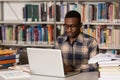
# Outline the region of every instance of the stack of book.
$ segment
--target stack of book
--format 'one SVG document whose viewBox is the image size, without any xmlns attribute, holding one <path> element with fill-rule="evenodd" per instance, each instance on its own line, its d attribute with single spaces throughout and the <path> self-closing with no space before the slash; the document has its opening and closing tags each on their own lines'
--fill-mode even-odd
<svg viewBox="0 0 120 80">
<path fill-rule="evenodd" d="M 16 50 L 3 49 L 5 50 L 0 50 L 0 68 L 6 68 L 10 66 L 12 66 L 18 63 L 19 61 L 19 53 L 18 55 Z"/>
<path fill-rule="evenodd" d="M 91 58 L 90 59 L 88 62 L 88 64 L 98 64 L 98 80 L 116 80 L 120 79 L 120 55 L 116 55 L 111 53 L 104 53 L 106 54 L 102 53 L 100 53 L 95 56 Z"/>
<path fill-rule="evenodd" d="M 98 80 L 116 80 L 120 79 L 120 65 L 119 67 L 120 63 L 120 60 L 114 60 L 110 61 L 106 61 L 98 62 L 99 67 L 98 70 L 99 75 L 98 76 Z"/>
</svg>

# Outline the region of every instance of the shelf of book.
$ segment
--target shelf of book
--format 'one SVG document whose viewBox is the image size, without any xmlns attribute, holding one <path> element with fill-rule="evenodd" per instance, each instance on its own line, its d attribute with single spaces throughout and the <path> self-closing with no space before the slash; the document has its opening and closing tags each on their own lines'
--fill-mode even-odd
<svg viewBox="0 0 120 80">
<path fill-rule="evenodd" d="M 118 45 L 120 45 L 120 40 L 119 42 L 120 37 L 115 37 L 119 35 L 120 31 L 120 16 L 117 14 L 120 13 L 116 5 L 118 5 L 120 6 L 116 1 L 112 0 L 0 0 L 1 1 L 3 1 L 3 9 L 2 9 L 5 14 L 1 13 L 2 14 L 4 15 L 3 19 L 0 18 L 0 24 L 4 24 L 6 25 L 8 24 L 15 25 L 15 26 L 19 24 L 26 24 L 30 25 L 47 24 L 47 25 L 52 24 L 54 28 L 53 34 L 52 35 L 54 39 L 52 40 L 55 42 L 58 35 L 56 34 L 62 34 L 58 32 L 56 28 L 59 27 L 59 29 L 61 29 L 61 25 L 64 24 L 64 17 L 67 11 L 71 10 L 75 10 L 80 11 L 83 24 L 83 32 L 86 32 L 84 33 L 89 34 L 96 38 L 98 40 L 98 44 L 101 45 L 108 46 L 108 47 L 99 47 L 99 49 L 120 49 Z M 33 12 L 32 15 L 30 22 L 28 18 L 30 17 L 28 16 L 29 17 L 24 16 L 25 11 L 24 13 L 23 7 L 25 9 L 32 6 L 32 11 L 35 6 L 39 9 L 36 10 L 37 14 L 38 17 L 39 15 L 39 18 L 36 18 L 37 20 L 32 21 L 34 14 Z M 15 1 L 19 4 L 20 3 L 21 5 L 19 9 L 21 10 L 19 10 L 21 14 L 19 17 L 19 14 L 15 13 L 14 11 L 17 9 L 14 7 L 18 5 L 13 5 Z M 5 10 L 5 7 L 8 6 L 12 9 L 11 11 L 9 8 L 10 15 L 11 13 L 13 17 L 15 17 L 16 17 L 15 15 L 18 15 L 17 18 L 10 19 L 7 15 L 8 15 L 7 12 L 9 10 Z M 23 46 L 25 45 L 13 44 L 14 45 L 9 44 L 6 45 L 6 44 L 2 43 L 1 45 L 5 45 L 13 46 L 17 45 L 18 46 Z M 109 45 L 111 45 L 111 43 L 116 45 L 117 43 L 117 47 L 109 47 Z M 38 45 L 36 46 L 43 47 L 49 47 L 49 45 Z M 41 8 L 42 10 L 44 6 L 45 9 L 42 11 L 41 12 Z M 41 16 L 41 15 L 45 14 L 45 17 Z M 46 18 L 42 20 L 41 17 Z M 29 46 L 35 46 L 33 45 L 26 45 Z M 13 12 L 15 14 L 13 16 Z M 23 4 L 24 2 L 26 4 Z M 26 21 L 23 20 L 27 19 L 26 20 Z M 44 29 L 43 26 L 42 28 Z M 22 1 L 23 3 L 21 3 Z M 29 15 L 28 13 L 27 15 Z M 62 32 L 64 32 L 63 30 Z M 29 10 L 28 11 L 29 13 Z M 43 12 L 44 11 L 46 12 Z"/>
</svg>

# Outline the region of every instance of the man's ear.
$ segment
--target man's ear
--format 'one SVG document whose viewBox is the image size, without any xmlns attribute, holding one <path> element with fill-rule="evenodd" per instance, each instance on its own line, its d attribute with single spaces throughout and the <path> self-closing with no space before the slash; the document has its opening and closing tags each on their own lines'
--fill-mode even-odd
<svg viewBox="0 0 120 80">
<path fill-rule="evenodd" d="M 80 28 L 83 24 L 82 21 L 81 23 L 80 21 Z"/>
<path fill-rule="evenodd" d="M 82 21 L 81 23 L 80 21 L 79 28 L 81 28 L 83 24 L 82 25 Z"/>
</svg>

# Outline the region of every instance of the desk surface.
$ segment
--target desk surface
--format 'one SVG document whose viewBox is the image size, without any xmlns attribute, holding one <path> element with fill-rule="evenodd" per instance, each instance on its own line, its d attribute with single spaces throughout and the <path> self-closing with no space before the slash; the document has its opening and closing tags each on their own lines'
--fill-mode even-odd
<svg viewBox="0 0 120 80">
<path fill-rule="evenodd" d="M 85 72 L 81 73 L 77 75 L 72 76 L 65 78 L 61 78 L 53 77 L 41 76 L 31 75 L 31 76 L 30 80 L 98 80 L 98 73 L 96 72 Z"/>
<path fill-rule="evenodd" d="M 53 77 L 47 76 L 34 75 L 30 75 L 32 76 L 28 79 L 24 79 L 27 80 L 98 80 L 98 72 L 85 72 L 72 76 L 64 78 Z M 4 70 L 0 70 L 0 71 L 4 71 Z M 5 70 L 5 71 L 6 71 L 7 70 Z M 22 78 L 22 80 L 23 80 L 23 79 Z"/>
<path fill-rule="evenodd" d="M 98 80 L 98 72 L 85 72 L 72 76 L 64 78 L 53 77 L 43 76 L 31 75 L 30 79 L 27 79 L 28 80 Z M 0 70 L 0 71 L 4 71 L 4 69 Z M 5 71 L 7 70 L 9 69 L 5 69 Z M 25 80 L 26 80 L 26 79 L 25 79 Z"/>
</svg>

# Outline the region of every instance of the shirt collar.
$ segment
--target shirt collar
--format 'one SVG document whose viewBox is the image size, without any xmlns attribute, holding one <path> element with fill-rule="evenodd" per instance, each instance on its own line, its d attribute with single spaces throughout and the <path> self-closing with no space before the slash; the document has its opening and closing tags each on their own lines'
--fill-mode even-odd
<svg viewBox="0 0 120 80">
<path fill-rule="evenodd" d="M 81 32 L 78 36 L 76 41 L 83 43 L 84 38 L 84 34 L 82 33 Z M 68 37 L 69 36 L 65 35 L 64 39 L 64 43 L 66 41 L 68 41 Z"/>
<path fill-rule="evenodd" d="M 84 34 L 82 33 L 81 32 L 78 36 L 77 41 L 81 42 L 82 44 L 84 40 Z"/>
</svg>

